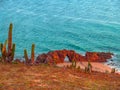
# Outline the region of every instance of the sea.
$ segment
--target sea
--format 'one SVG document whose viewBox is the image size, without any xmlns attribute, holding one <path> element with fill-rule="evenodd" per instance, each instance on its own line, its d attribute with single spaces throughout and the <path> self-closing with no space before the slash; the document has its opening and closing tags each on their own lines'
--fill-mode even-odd
<svg viewBox="0 0 120 90">
<path fill-rule="evenodd" d="M 83 54 L 87 51 L 96 52 L 110 52 L 114 53 L 114 55 L 112 59 L 107 62 L 111 67 L 115 67 L 118 70 L 120 70 L 120 0 L 0 0 L 0 42 L 4 43 L 8 36 L 8 32 L 9 24 L 13 22 L 13 42 L 16 43 L 16 52 L 15 57 L 20 58 L 24 56 L 23 53 L 24 49 L 27 49 L 30 56 L 31 51 L 31 47 L 32 43 L 34 43 L 36 47 L 35 48 L 36 57 L 38 54 L 44 53 L 55 50 L 59 50 L 63 49 L 74 50 L 79 53 Z"/>
</svg>

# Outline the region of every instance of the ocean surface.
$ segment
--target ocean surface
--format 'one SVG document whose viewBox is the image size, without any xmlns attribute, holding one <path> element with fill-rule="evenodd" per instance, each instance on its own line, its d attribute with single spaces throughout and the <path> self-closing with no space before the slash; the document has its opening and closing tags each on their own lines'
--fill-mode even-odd
<svg viewBox="0 0 120 90">
<path fill-rule="evenodd" d="M 45 52 L 61 49 L 71 49 L 76 51 L 76 52 L 84 54 L 87 51 L 110 52 L 109 51 L 114 53 L 115 55 L 113 58 L 112 64 L 109 60 L 113 67 L 117 67 L 117 69 L 120 69 L 120 0 L 0 0 L 0 42 L 4 42 L 7 38 L 8 30 L 10 22 L 12 22 L 14 26 L 13 31 L 13 42 L 16 43 L 16 57 L 22 57 L 23 55 L 23 51 L 26 47 L 30 55 L 30 50 L 32 42 L 33 43 L 35 43 L 36 47 L 36 55 Z"/>
</svg>

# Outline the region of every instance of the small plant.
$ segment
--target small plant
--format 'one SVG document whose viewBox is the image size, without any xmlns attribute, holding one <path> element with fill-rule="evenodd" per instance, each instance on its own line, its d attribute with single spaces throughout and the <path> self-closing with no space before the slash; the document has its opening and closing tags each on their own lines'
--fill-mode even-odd
<svg viewBox="0 0 120 90">
<path fill-rule="evenodd" d="M 111 73 L 115 73 L 115 68 L 112 68 L 111 71 Z"/>
</svg>

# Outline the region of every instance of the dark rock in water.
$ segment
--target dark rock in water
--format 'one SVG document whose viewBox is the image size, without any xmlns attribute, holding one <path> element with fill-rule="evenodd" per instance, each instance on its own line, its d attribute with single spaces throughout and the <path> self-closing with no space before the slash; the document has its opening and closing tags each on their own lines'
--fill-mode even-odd
<svg viewBox="0 0 120 90">
<path fill-rule="evenodd" d="M 40 55 L 36 58 L 36 62 L 34 62 L 38 64 L 41 63 L 45 63 L 54 64 L 66 62 L 65 61 L 66 56 L 71 63 L 72 61 L 73 60 L 78 62 L 79 61 L 88 61 L 89 60 L 93 62 L 106 62 L 108 58 L 109 59 L 112 58 L 113 53 L 112 55 L 112 53 L 98 52 L 86 52 L 85 56 L 82 56 L 81 54 L 74 52 L 76 51 L 70 50 L 55 50 L 57 51 L 48 52 L 46 55 L 45 53 Z"/>
<path fill-rule="evenodd" d="M 106 62 L 108 58 L 109 59 L 112 58 L 113 53 L 112 55 L 112 53 L 98 52 L 86 52 L 86 56 L 85 54 L 87 60 L 89 60 L 93 62 L 95 61 L 96 63 L 96 61 L 99 62 Z"/>
<path fill-rule="evenodd" d="M 112 61 L 113 61 L 113 59 L 109 60 Z"/>
</svg>

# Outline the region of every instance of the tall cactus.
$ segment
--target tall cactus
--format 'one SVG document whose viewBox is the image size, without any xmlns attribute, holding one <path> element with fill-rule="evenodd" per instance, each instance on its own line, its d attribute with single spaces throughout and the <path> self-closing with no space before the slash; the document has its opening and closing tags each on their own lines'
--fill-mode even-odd
<svg viewBox="0 0 120 90">
<path fill-rule="evenodd" d="M 28 63 L 29 60 L 26 48 L 24 51 L 25 62 Z"/>
<path fill-rule="evenodd" d="M 14 24 L 10 23 L 8 35 L 8 56 L 10 56 L 11 56 L 12 52 L 12 31 L 13 25 Z M 10 57 L 8 57 L 8 58 L 9 58 Z"/>
<path fill-rule="evenodd" d="M 34 64 L 35 56 L 35 51 L 34 53 L 35 45 L 36 44 L 32 44 L 31 53 L 31 58 L 32 64 Z"/>
</svg>

